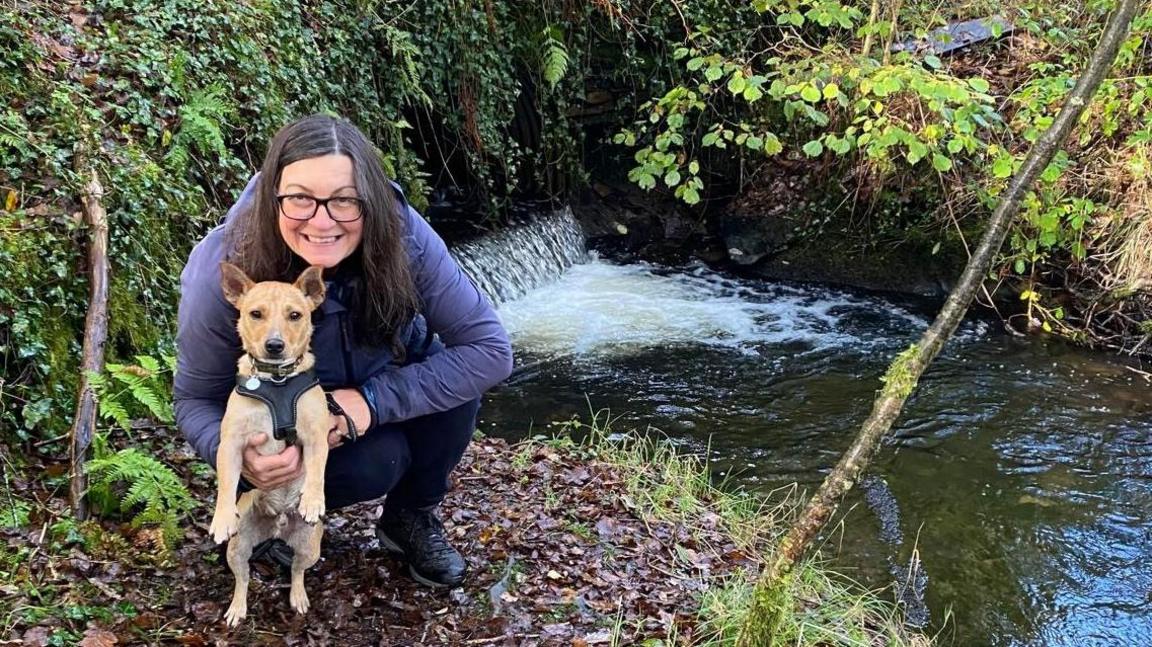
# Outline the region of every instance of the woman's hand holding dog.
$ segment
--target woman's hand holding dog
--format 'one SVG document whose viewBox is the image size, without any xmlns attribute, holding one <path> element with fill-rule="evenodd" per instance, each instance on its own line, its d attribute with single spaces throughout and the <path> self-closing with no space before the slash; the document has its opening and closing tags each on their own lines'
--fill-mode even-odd
<svg viewBox="0 0 1152 647">
<path fill-rule="evenodd" d="M 300 448 L 295 445 L 288 445 L 280 454 L 262 455 L 256 449 L 267 441 L 268 435 L 264 433 L 258 433 L 249 438 L 243 452 L 242 474 L 246 480 L 258 489 L 269 490 L 285 485 L 303 474 Z"/>
<path fill-rule="evenodd" d="M 359 436 L 363 434 L 368 430 L 371 423 L 371 414 L 367 404 L 360 392 L 355 389 L 336 389 L 331 392 L 331 396 L 346 414 L 351 417 Z M 348 432 L 346 422 L 343 416 L 331 415 L 331 422 L 328 440 L 330 449 L 339 446 L 343 443 Z"/>
</svg>

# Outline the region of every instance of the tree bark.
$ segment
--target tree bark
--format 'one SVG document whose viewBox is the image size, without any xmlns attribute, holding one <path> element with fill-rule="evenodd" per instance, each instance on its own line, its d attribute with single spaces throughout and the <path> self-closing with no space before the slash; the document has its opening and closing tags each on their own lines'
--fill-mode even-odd
<svg viewBox="0 0 1152 647">
<path fill-rule="evenodd" d="M 78 520 L 86 520 L 89 515 L 86 499 L 88 481 L 86 467 L 87 458 L 92 441 L 97 417 L 97 403 L 88 375 L 102 371 L 104 364 L 104 347 L 107 335 L 108 320 L 107 311 L 109 271 L 107 253 L 108 229 L 106 212 L 102 204 L 103 189 L 94 169 L 82 195 L 89 232 L 90 303 L 86 318 L 80 380 L 76 410 L 70 434 L 70 499 L 73 515 Z"/>
<path fill-rule="evenodd" d="M 787 599 L 782 593 L 787 578 L 811 541 L 835 511 L 842 496 L 854 486 L 884 436 L 888 432 L 924 371 L 956 329 L 1001 247 L 1022 199 L 1065 141 L 1111 66 L 1139 5 L 1138 0 L 1121 0 L 1084 71 L 1051 126 L 1037 141 L 1001 199 L 976 250 L 936 319 L 920 340 L 895 359 L 883 379 L 885 384 L 874 403 L 873 410 L 850 447 L 807 504 L 801 515 L 778 544 L 758 580 L 749 612 L 737 642 L 738 647 L 761 647 L 772 644 L 779 621 L 790 609 L 781 608 L 780 601 Z"/>
</svg>

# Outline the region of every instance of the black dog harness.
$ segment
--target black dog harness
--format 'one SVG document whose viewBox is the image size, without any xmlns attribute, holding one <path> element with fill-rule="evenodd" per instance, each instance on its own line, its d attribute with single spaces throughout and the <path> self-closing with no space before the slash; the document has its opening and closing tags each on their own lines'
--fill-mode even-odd
<svg viewBox="0 0 1152 647">
<path fill-rule="evenodd" d="M 241 395 L 261 401 L 268 406 L 272 419 L 274 438 L 294 445 L 297 441 L 296 426 L 298 401 L 303 394 L 313 387 L 320 384 L 313 371 L 310 370 L 290 377 L 276 378 L 266 378 L 237 376 L 235 392 Z"/>
<path fill-rule="evenodd" d="M 235 392 L 243 396 L 258 400 L 268 406 L 272 418 L 274 439 L 296 444 L 297 403 L 303 393 L 320 383 L 311 369 L 288 377 L 287 371 L 292 371 L 300 364 L 300 359 L 287 366 L 267 364 L 252 358 L 253 371 L 269 372 L 272 377 L 262 378 L 255 375 L 247 377 L 237 376 Z M 334 399 L 330 392 L 325 392 L 327 407 L 331 414 L 342 416 L 345 420 L 348 433 L 343 437 L 353 443 L 358 439 L 358 431 L 352 419 Z"/>
</svg>

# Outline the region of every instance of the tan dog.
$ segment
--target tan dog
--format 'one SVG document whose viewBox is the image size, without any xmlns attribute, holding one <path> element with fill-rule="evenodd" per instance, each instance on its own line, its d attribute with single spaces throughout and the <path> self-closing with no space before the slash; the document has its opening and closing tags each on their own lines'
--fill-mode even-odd
<svg viewBox="0 0 1152 647">
<path fill-rule="evenodd" d="M 325 289 L 319 265 L 306 269 L 294 284 L 270 281 L 255 284 L 237 266 L 221 262 L 222 285 L 225 297 L 240 311 L 238 329 L 245 353 L 239 360 L 237 387 L 230 396 L 221 426 L 220 444 L 217 452 L 218 494 L 210 531 L 217 544 L 231 538 L 226 558 L 235 578 L 234 598 L 224 617 L 232 627 L 247 615 L 248 562 L 254 546 L 270 538 L 282 538 L 294 551 L 291 575 L 290 604 L 301 615 L 310 607 L 303 583 L 303 572 L 318 560 L 324 525 L 318 522 L 325 511 L 324 476 L 328 450 L 329 413 L 323 391 L 312 376 L 314 358 L 309 349 L 312 330 L 310 313 L 325 299 Z M 294 433 L 303 452 L 304 475 L 290 483 L 268 491 L 250 490 L 237 499 L 236 494 L 241 473 L 243 452 L 251 435 L 268 433 L 268 440 L 257 449 L 261 455 L 278 454 L 292 438 L 276 439 L 273 422 L 287 416 L 275 417 L 271 404 L 240 393 L 245 389 L 278 389 L 297 377 L 298 397 L 289 403 L 296 412 Z"/>
</svg>

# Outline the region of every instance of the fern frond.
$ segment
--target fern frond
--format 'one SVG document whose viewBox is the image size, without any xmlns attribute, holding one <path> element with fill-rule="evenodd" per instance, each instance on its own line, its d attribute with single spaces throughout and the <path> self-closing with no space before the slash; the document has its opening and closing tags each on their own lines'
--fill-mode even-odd
<svg viewBox="0 0 1152 647">
<path fill-rule="evenodd" d="M 103 419 L 112 421 L 126 431 L 131 430 L 131 418 L 123 404 L 111 397 L 98 397 L 98 402 L 100 414 Z"/>
<path fill-rule="evenodd" d="M 126 448 L 109 457 L 90 461 L 89 468 L 93 486 L 105 487 L 117 483 L 124 483 L 127 489 L 120 502 L 120 510 L 125 513 L 137 511 L 131 522 L 136 528 L 145 525 L 156 525 L 162 528 L 166 541 L 174 539 L 178 533 L 178 522 L 181 517 L 194 509 L 195 503 L 186 487 L 175 472 L 157 459 L 134 448 Z"/>
<path fill-rule="evenodd" d="M 154 375 L 161 372 L 160 362 L 155 358 L 145 355 L 135 355 L 136 359 L 140 366 L 149 372 L 150 375 Z"/>
<path fill-rule="evenodd" d="M 569 63 L 569 55 L 562 39 L 562 34 L 558 28 L 552 27 L 544 30 L 544 37 L 542 61 L 542 76 L 553 90 L 566 74 Z"/>
</svg>

